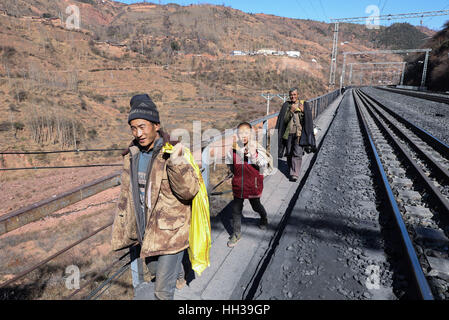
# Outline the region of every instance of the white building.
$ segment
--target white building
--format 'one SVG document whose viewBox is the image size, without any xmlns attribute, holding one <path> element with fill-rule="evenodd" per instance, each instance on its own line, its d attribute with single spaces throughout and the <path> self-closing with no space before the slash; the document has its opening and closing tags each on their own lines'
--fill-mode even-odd
<svg viewBox="0 0 449 320">
<path fill-rule="evenodd" d="M 286 51 L 287 56 L 295 58 L 299 58 L 301 56 L 299 51 Z"/>
<path fill-rule="evenodd" d="M 247 53 L 239 50 L 235 50 L 231 52 L 231 55 L 234 56 L 245 56 L 246 54 Z"/>
<path fill-rule="evenodd" d="M 261 49 L 256 52 L 259 55 L 273 55 L 276 51 L 277 50 L 267 49 Z"/>
</svg>

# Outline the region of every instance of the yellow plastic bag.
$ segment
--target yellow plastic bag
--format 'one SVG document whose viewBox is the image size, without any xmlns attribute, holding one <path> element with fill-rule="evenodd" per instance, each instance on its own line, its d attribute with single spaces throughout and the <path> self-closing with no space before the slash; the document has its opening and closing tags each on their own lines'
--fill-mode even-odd
<svg viewBox="0 0 449 320">
<path fill-rule="evenodd" d="M 199 168 L 194 159 L 189 149 L 184 147 L 184 156 L 189 163 L 193 167 L 199 178 L 200 188 L 197 194 L 192 201 L 192 210 L 191 223 L 189 233 L 189 246 L 188 250 L 189 258 L 191 262 L 192 268 L 199 276 L 208 267 L 210 266 L 209 254 L 211 246 L 211 230 L 210 219 L 209 202 L 206 187 Z M 172 144 L 166 143 L 162 150 L 165 153 L 171 153 L 173 148 Z"/>
</svg>

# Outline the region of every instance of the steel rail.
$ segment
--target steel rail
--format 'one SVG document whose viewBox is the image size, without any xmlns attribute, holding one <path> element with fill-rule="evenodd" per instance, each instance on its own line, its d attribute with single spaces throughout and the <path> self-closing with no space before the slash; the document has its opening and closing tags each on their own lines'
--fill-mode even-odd
<svg viewBox="0 0 449 320">
<path fill-rule="evenodd" d="M 439 163 L 430 157 L 427 152 L 426 152 L 413 141 L 411 139 L 407 134 L 385 116 L 367 94 L 363 92 L 359 92 L 365 100 L 387 124 L 391 127 L 393 131 L 410 145 L 414 151 L 420 155 L 435 171 L 449 183 L 449 172 L 446 168 L 442 167 Z"/>
<path fill-rule="evenodd" d="M 0 288 L 3 288 L 13 283 L 22 278 L 28 274 L 42 266 L 67 251 L 84 241 L 90 238 L 100 232 L 111 226 L 112 226 L 112 222 L 109 223 L 97 229 L 81 239 L 59 251 L 49 257 L 45 259 L 33 266 L 20 273 L 13 278 L 5 282 L 0 284 Z"/>
<path fill-rule="evenodd" d="M 433 196 L 441 207 L 445 215 L 449 218 L 449 203 L 445 196 L 440 192 L 430 180 L 421 168 L 407 151 L 402 144 L 393 134 L 390 129 L 383 125 L 380 120 L 376 117 L 374 113 L 368 106 L 369 104 L 359 92 L 356 92 L 364 103 L 363 103 L 377 125 L 387 136 L 394 146 L 400 153 L 404 158 L 409 166 L 414 172 L 422 183 L 424 184 L 426 188 Z"/>
<path fill-rule="evenodd" d="M 365 118 L 361 110 L 363 104 L 355 89 L 353 95 L 354 100 L 358 117 L 361 124 L 362 130 L 369 142 L 370 150 L 375 160 L 376 166 L 379 176 L 387 197 L 389 206 L 392 212 L 399 231 L 402 244 L 406 252 L 407 259 L 412 272 L 414 282 L 415 282 L 420 297 L 424 300 L 434 300 L 431 290 L 418 259 L 415 249 L 409 235 L 400 211 L 389 182 L 373 140 L 372 135 Z"/>
<path fill-rule="evenodd" d="M 406 119 L 390 109 L 376 99 L 370 95 L 370 99 L 387 112 L 399 121 L 403 123 L 417 135 L 436 150 L 444 157 L 449 160 L 449 146 L 425 130 L 407 120 Z"/>
<path fill-rule="evenodd" d="M 436 102 L 447 104 L 449 104 L 449 97 L 438 96 L 425 93 L 421 92 L 411 91 L 405 91 L 391 88 L 377 87 L 375 87 L 381 90 L 387 91 L 414 97 L 423 99 Z"/>
</svg>

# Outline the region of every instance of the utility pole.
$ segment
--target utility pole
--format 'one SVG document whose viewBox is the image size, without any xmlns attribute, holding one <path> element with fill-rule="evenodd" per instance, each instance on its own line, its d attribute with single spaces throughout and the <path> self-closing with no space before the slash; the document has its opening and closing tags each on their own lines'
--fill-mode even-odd
<svg viewBox="0 0 449 320">
<path fill-rule="evenodd" d="M 403 63 L 403 64 L 401 76 L 400 85 L 403 86 L 405 73 L 406 62 Z"/>
<path fill-rule="evenodd" d="M 267 101 L 267 116 L 269 113 L 270 101 L 278 95 L 267 93 L 269 94 L 266 94 L 262 93 L 261 96 L 265 98 Z"/>
<path fill-rule="evenodd" d="M 352 81 L 353 69 L 353 64 L 351 64 L 350 67 L 349 83 L 349 85 L 352 85 Z"/>
<path fill-rule="evenodd" d="M 285 94 L 277 94 L 277 98 L 278 96 L 282 101 L 283 99 L 283 103 L 285 103 L 287 100 L 289 96 L 290 95 L 283 93 Z"/>
<path fill-rule="evenodd" d="M 346 52 L 344 55 L 344 60 L 342 73 L 340 79 L 340 93 L 341 93 L 345 78 L 345 74 L 346 62 Z"/>
<path fill-rule="evenodd" d="M 428 51 L 426 51 L 426 54 L 424 63 L 423 72 L 422 76 L 421 87 L 424 88 L 426 79 L 428 66 L 429 56 L 429 52 L 431 49 Z"/>
<path fill-rule="evenodd" d="M 330 76 L 329 81 L 329 85 L 333 88 L 335 85 L 335 79 L 337 67 L 337 66 L 338 43 L 339 21 L 335 22 L 334 31 L 333 47 L 332 51 L 331 62 Z"/>
</svg>

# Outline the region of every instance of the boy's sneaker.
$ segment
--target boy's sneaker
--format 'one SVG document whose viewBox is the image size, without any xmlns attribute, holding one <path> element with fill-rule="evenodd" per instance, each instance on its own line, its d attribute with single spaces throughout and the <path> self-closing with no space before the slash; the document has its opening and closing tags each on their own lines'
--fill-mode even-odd
<svg viewBox="0 0 449 320">
<path fill-rule="evenodd" d="M 266 230 L 268 225 L 268 222 L 266 216 L 265 218 L 261 218 L 259 225 L 259 228 L 263 230 Z"/>
<path fill-rule="evenodd" d="M 232 234 L 232 235 L 227 243 L 227 246 L 232 248 L 233 247 L 235 246 L 240 239 L 241 237 L 241 233 L 235 234 L 236 233 Z"/>
</svg>

